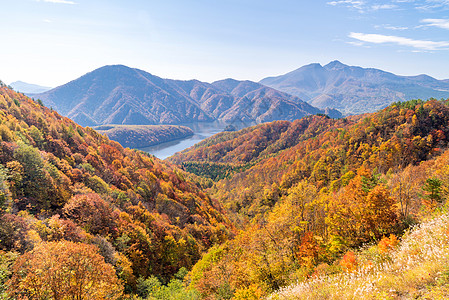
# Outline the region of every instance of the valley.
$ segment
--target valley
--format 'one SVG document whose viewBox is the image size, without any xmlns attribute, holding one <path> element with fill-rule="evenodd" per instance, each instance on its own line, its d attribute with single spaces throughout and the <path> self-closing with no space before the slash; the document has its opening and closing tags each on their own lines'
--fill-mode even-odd
<svg viewBox="0 0 449 300">
<path fill-rule="evenodd" d="M 198 143 L 207 138 L 224 131 L 229 124 L 223 122 L 219 122 L 205 122 L 185 124 L 185 126 L 191 129 L 193 133 L 193 135 L 189 137 L 175 140 L 158 144 L 153 146 L 145 147 L 137 147 L 138 150 L 144 151 L 149 153 L 161 159 L 165 159 Z M 242 128 L 246 127 L 251 126 L 251 123 L 234 123 L 235 128 Z"/>
<path fill-rule="evenodd" d="M 137 1 L 19 0 L 2 2 L 0 13 L 1 40 L 0 55 L 0 300 L 370 300 L 449 299 L 449 4 L 449 0 L 209 1 Z"/>
<path fill-rule="evenodd" d="M 111 284 L 109 289 L 93 288 L 95 292 L 112 297 L 139 295 L 151 299 L 166 299 L 170 293 L 180 299 L 218 299 L 224 294 L 229 299 L 259 299 L 267 297 L 303 297 L 303 289 L 294 285 L 299 282 L 315 287 L 311 277 L 345 278 L 347 272 L 362 272 L 362 266 L 379 263 L 378 257 L 397 259 L 392 250 L 404 251 L 398 240 L 414 224 L 421 223 L 435 213 L 444 220 L 449 182 L 447 173 L 449 113 L 448 100 L 415 100 L 393 103 L 380 111 L 335 119 L 320 113 L 291 121 L 283 120 L 254 124 L 248 123 L 202 122 L 179 125 L 101 125 L 95 128 L 82 127 L 50 108 L 2 85 L 0 101 L 1 118 L 0 131 L 3 170 L 0 174 L 2 198 L 0 231 L 3 266 L 9 270 L 1 283 L 7 296 L 24 294 L 22 274 L 31 279 L 38 265 L 23 265 L 27 261 L 43 264 L 45 260 L 30 261 L 29 257 L 67 247 L 67 255 L 91 253 L 90 259 L 102 259 L 107 264 L 94 264 L 108 271 L 106 279 Z M 41 290 L 49 278 L 42 277 L 38 288 L 26 285 L 27 290 Z M 402 287 L 402 293 L 409 294 L 413 291 Z M 149 143 L 158 144 L 151 147 L 137 147 Z M 143 151 L 136 151 L 122 146 L 136 147 Z M 430 287 L 422 293 L 436 293 Z M 371 253 L 364 250 L 364 245 L 370 245 Z M 417 265 L 412 265 L 409 272 L 415 272 Z M 171 142 L 159 144 L 174 137 Z"/>
</svg>

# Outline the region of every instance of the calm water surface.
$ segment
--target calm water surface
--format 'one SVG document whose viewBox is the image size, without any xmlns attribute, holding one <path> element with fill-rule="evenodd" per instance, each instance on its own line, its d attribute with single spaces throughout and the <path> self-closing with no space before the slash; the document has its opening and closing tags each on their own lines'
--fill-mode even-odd
<svg viewBox="0 0 449 300">
<path fill-rule="evenodd" d="M 174 154 L 192 146 L 206 138 L 218 133 L 222 132 L 228 124 L 220 122 L 210 122 L 206 123 L 201 123 L 181 124 L 190 128 L 194 131 L 194 135 L 185 139 L 181 139 L 164 143 L 154 146 L 142 148 L 138 149 L 149 153 L 161 159 L 164 159 Z M 232 124 L 238 129 L 246 127 L 251 125 L 243 124 Z"/>
</svg>

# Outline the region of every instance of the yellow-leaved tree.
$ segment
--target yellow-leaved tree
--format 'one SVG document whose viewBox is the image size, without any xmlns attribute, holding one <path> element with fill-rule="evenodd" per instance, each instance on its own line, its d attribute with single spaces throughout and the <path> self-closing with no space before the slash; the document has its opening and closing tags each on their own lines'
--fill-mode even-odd
<svg viewBox="0 0 449 300">
<path fill-rule="evenodd" d="M 75 299 L 79 300 L 84 299 L 94 300 L 99 299 L 119 299 L 124 291 L 112 265 L 106 263 L 103 257 L 99 254 L 97 246 L 66 241 L 58 242 L 43 242 L 39 244 L 31 251 L 25 253 L 14 264 L 12 278 L 7 282 L 9 297 L 17 299 L 49 299 L 56 300 Z"/>
</svg>

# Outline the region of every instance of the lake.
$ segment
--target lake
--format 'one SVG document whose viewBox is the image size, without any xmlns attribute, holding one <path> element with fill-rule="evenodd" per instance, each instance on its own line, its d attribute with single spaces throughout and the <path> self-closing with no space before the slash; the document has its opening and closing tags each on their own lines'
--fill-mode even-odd
<svg viewBox="0 0 449 300">
<path fill-rule="evenodd" d="M 174 154 L 190 147 L 210 136 L 222 132 L 229 123 L 216 121 L 214 122 L 201 122 L 185 124 L 180 124 L 180 125 L 186 126 L 192 129 L 195 135 L 184 139 L 180 139 L 168 142 L 153 146 L 137 149 L 139 150 L 147 152 L 155 156 L 160 159 L 165 159 Z M 255 124 L 240 124 L 232 123 L 238 130 Z"/>
</svg>

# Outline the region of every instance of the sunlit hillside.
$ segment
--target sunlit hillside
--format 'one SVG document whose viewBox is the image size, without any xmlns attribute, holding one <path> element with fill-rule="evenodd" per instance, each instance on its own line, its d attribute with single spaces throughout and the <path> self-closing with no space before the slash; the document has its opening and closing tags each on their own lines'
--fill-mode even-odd
<svg viewBox="0 0 449 300">
<path fill-rule="evenodd" d="M 310 117 L 293 122 L 274 122 L 231 133 L 221 133 L 172 158 L 184 160 L 184 168 L 194 171 L 204 165 L 209 167 L 210 177 L 228 167 L 224 178 L 216 177 L 209 191 L 226 206 L 231 217 L 242 229 L 235 238 L 211 249 L 193 268 L 190 274 L 191 284 L 205 299 L 220 299 L 224 294 L 237 299 L 257 299 L 297 282 L 308 280 L 321 272 L 326 274 L 339 273 L 342 268 L 340 261 L 347 254 L 378 243 L 385 237 L 393 235 L 399 238 L 414 224 L 420 223 L 435 211 L 444 208 L 449 191 L 448 140 L 449 109 L 445 101 L 412 101 L 394 104 L 378 112 L 345 120 L 333 120 L 324 116 Z"/>
<path fill-rule="evenodd" d="M 324 275 L 325 267 L 318 268 L 317 272 L 311 278 L 299 283 L 282 289 L 266 298 L 272 300 L 317 299 L 447 299 L 449 294 L 449 216 L 446 212 L 434 218 L 431 218 L 416 226 L 399 241 L 394 237 L 382 239 L 378 245 L 364 248 L 356 252 L 349 252 L 340 260 L 341 271 L 335 274 Z"/>
<path fill-rule="evenodd" d="M 34 299 L 35 295 L 49 293 L 54 290 L 70 295 L 81 295 L 76 291 L 69 290 L 77 284 L 83 285 L 79 290 L 86 293 L 102 289 L 116 291 L 115 299 L 123 293 L 134 293 L 140 280 L 155 275 L 161 283 L 166 283 L 181 270 L 190 269 L 206 249 L 229 238 L 231 227 L 219 204 L 198 188 L 196 184 L 188 179 L 189 175 L 177 168 L 145 153 L 126 149 L 89 128 L 83 128 L 67 118 L 19 93 L 13 91 L 0 84 L 0 251 L 2 274 L 0 280 L 1 291 L 7 290 L 9 297 L 21 297 Z M 98 298 L 86 296 L 82 299 L 99 299 L 107 294 L 99 293 Z M 67 276 L 73 271 L 81 277 L 71 279 Z M 40 276 L 40 270 L 45 270 L 45 276 Z M 62 264 L 57 267 L 52 261 Z M 110 281 L 114 286 L 104 284 Z M 103 278 L 100 273 L 108 274 Z M 87 264 L 79 265 L 85 260 Z M 86 272 L 87 277 L 80 276 Z"/>
</svg>

